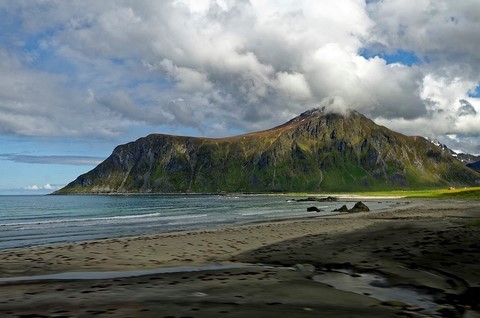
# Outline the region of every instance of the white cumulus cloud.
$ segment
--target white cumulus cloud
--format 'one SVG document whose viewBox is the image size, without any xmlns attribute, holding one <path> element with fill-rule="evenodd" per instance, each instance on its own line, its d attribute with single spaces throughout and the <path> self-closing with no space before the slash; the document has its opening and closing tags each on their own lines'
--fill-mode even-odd
<svg viewBox="0 0 480 318">
<path fill-rule="evenodd" d="M 60 186 L 54 186 L 48 183 L 47 184 L 38 186 L 39 185 L 33 185 L 24 187 L 24 190 L 33 191 L 50 190 L 52 191 L 57 190 L 61 188 Z"/>
</svg>

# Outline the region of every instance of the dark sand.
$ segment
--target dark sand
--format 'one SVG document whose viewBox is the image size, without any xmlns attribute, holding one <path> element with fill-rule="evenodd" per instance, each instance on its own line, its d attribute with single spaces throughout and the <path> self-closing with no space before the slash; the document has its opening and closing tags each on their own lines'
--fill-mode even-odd
<svg viewBox="0 0 480 318">
<path fill-rule="evenodd" d="M 215 230 L 131 238 L 114 239 L 0 251 L 0 277 L 10 277 L 68 272 L 126 270 L 179 266 L 251 263 L 258 265 L 243 268 L 158 274 L 136 277 L 90 280 L 24 281 L 0 283 L 0 317 L 400 317 L 479 317 L 480 306 L 480 227 L 467 225 L 480 217 L 480 202 L 453 200 L 416 200 L 389 211 L 348 214 L 326 218 L 276 222 Z M 340 269 L 349 269 L 353 277 L 366 272 L 387 277 L 387 283 L 382 288 L 398 287 L 417 290 L 432 297 L 435 305 L 433 309 L 394 300 L 383 301 L 361 294 L 338 290 L 313 279 Z"/>
</svg>

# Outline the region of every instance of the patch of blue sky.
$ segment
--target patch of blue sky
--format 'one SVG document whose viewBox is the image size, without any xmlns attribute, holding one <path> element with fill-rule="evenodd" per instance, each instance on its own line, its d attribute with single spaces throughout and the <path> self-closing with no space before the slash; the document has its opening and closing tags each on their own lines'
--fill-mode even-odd
<svg viewBox="0 0 480 318">
<path fill-rule="evenodd" d="M 93 169 L 95 164 L 91 157 L 101 160 L 109 156 L 114 148 L 118 144 L 118 140 L 103 140 L 99 139 L 89 140 L 53 138 L 5 137 L 0 137 L 0 176 L 0 194 L 40 194 L 50 192 L 47 188 L 42 191 L 41 187 L 47 184 L 54 185 L 64 185 L 73 180 L 79 175 Z M 74 159 L 77 155 L 79 160 L 85 160 L 92 163 L 81 165 Z M 38 186 L 39 190 L 35 191 L 24 189 L 33 186 Z"/>
<path fill-rule="evenodd" d="M 480 84 L 478 84 L 475 88 L 475 89 L 469 91 L 468 93 L 468 97 L 475 98 L 480 98 Z"/>
<path fill-rule="evenodd" d="M 110 60 L 113 64 L 121 66 L 125 64 L 126 63 L 126 59 L 122 58 L 111 58 Z"/>
<path fill-rule="evenodd" d="M 57 54 L 56 50 L 50 46 L 45 41 L 45 34 L 37 34 L 26 37 L 23 53 L 28 56 L 30 56 L 29 62 L 29 66 L 39 70 L 51 73 L 68 76 L 75 73 L 77 69 L 76 65 L 61 56 Z"/>
<path fill-rule="evenodd" d="M 406 50 L 397 50 L 392 52 L 388 52 L 381 50 L 377 50 L 365 48 L 362 48 L 359 52 L 360 55 L 368 59 L 370 58 L 377 57 L 377 56 L 385 60 L 387 64 L 396 64 L 394 63 L 402 64 L 408 66 L 419 64 L 423 61 L 427 61 L 425 59 L 421 59 L 415 52 Z"/>
<path fill-rule="evenodd" d="M 23 41 L 22 37 L 17 34 L 19 34 L 18 30 L 21 29 L 21 22 L 20 18 L 16 15 L 11 14 L 5 10 L 0 9 L 0 47 L 9 50 L 15 50 L 23 45 Z"/>
<path fill-rule="evenodd" d="M 81 140 L 62 138 L 41 138 L 21 137 L 0 137 L 0 158 L 8 158 L 9 155 L 22 155 L 35 157 L 36 156 L 42 157 L 43 156 L 86 156 L 104 158 L 108 156 L 115 145 L 116 141 L 96 139 L 94 140 Z"/>
<path fill-rule="evenodd" d="M 174 87 L 175 85 L 176 84 L 167 78 L 162 76 L 151 76 L 143 79 L 137 79 L 129 81 L 127 85 L 127 88 L 131 89 L 135 89 L 142 88 L 142 86 L 149 87 L 154 87 L 157 89 L 170 89 Z"/>
<path fill-rule="evenodd" d="M 23 163 L 12 162 L 7 160 L 0 160 L 1 165 L 0 170 L 2 177 L 0 180 L 0 194 L 22 194 L 41 194 L 30 190 L 25 190 L 29 187 L 35 186 L 42 187 L 48 184 L 62 186 L 72 181 L 81 174 L 85 173 L 94 168 L 92 166 L 58 165 L 54 165 Z M 48 190 L 47 190 L 44 192 L 53 192 Z"/>
</svg>

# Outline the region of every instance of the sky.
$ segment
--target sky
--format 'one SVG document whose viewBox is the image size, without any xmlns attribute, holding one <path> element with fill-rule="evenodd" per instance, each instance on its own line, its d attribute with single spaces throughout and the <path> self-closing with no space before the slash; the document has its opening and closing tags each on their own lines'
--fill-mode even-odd
<svg viewBox="0 0 480 318">
<path fill-rule="evenodd" d="M 405 134 L 435 138 L 457 152 L 480 154 L 480 2 L 476 0 L 175 0 L 38 0 L 0 0 L 0 194 L 42 194 L 54 191 L 86 172 L 110 155 L 116 145 L 126 143 L 152 133 L 221 137 L 270 128 L 287 121 L 306 110 L 319 107 L 338 113 L 357 110 L 382 125 Z"/>
</svg>

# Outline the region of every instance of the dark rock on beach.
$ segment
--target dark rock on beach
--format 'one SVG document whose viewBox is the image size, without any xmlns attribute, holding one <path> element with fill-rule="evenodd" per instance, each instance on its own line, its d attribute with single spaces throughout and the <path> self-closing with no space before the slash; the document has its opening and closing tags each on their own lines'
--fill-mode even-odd
<svg viewBox="0 0 480 318">
<path fill-rule="evenodd" d="M 337 209 L 334 209 L 333 212 L 349 212 L 349 210 L 346 205 L 343 205 L 343 206 Z"/>
<path fill-rule="evenodd" d="M 320 212 L 321 210 L 314 206 L 310 207 L 308 207 L 307 210 L 309 212 Z"/>
<path fill-rule="evenodd" d="M 356 203 L 353 208 L 348 211 L 350 212 L 368 212 L 371 210 L 362 202 L 360 201 Z"/>
<path fill-rule="evenodd" d="M 337 209 L 334 209 L 333 212 L 369 212 L 370 210 L 363 202 L 359 201 L 350 209 L 348 209 L 346 205 L 344 205 Z"/>
<path fill-rule="evenodd" d="M 300 202 L 310 202 L 308 201 L 317 202 L 333 202 L 338 201 L 338 198 L 329 196 L 327 197 L 310 197 L 299 199 L 294 199 L 291 201 Z"/>
</svg>

